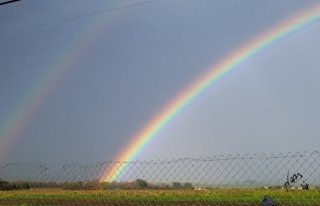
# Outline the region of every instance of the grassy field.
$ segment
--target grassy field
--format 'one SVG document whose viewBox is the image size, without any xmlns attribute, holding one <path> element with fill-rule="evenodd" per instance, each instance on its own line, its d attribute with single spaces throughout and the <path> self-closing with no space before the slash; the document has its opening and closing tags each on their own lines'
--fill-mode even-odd
<svg viewBox="0 0 320 206">
<path fill-rule="evenodd" d="M 226 190 L 222 189 L 215 189 L 202 191 L 188 190 L 86 190 L 88 191 L 79 190 L 45 189 L 33 189 L 29 190 L 9 191 L 0 191 L 0 205 L 259 205 L 265 195 L 272 197 L 280 205 L 320 205 L 320 190 L 311 190 L 305 191 L 299 190 L 287 192 L 279 189 L 278 190 L 266 189 L 230 189 Z"/>
</svg>

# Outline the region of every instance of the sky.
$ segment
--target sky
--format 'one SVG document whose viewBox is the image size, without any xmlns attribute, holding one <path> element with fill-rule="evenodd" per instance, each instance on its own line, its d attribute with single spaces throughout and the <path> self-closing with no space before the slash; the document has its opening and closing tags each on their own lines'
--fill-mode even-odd
<svg viewBox="0 0 320 206">
<path fill-rule="evenodd" d="M 1 161 L 64 163 L 62 162 L 93 162 L 117 159 L 117 154 L 127 146 L 135 134 L 142 128 L 171 100 L 195 79 L 228 54 L 254 37 L 261 35 L 267 29 L 279 26 L 280 22 L 319 0 L 272 0 L 268 1 L 252 0 L 162 0 L 155 1 L 141 0 L 85 0 L 63 1 L 23 0 L 18 2 L 0 6 L 0 128 L 4 129 L 11 120 L 18 122 L 25 117 L 16 112 L 31 100 L 35 92 L 44 87 L 44 92 L 21 128 L 15 128 L 14 123 L 8 124 L 20 131 L 15 135 L 0 135 Z M 185 108 L 141 151 L 137 159 L 166 159 L 186 157 L 212 156 L 217 154 L 272 153 L 295 151 L 313 151 L 319 149 L 320 98 L 318 94 L 320 87 L 319 74 L 320 54 L 320 21 L 315 21 L 302 29 L 281 39 L 229 73 L 216 84 L 212 85 Z M 58 73 L 47 88 L 43 86 L 47 78 Z"/>
</svg>

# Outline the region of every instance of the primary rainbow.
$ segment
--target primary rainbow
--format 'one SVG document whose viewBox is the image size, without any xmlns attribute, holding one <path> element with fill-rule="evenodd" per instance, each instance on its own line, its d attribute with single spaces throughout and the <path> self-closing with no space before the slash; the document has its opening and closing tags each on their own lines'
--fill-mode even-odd
<svg viewBox="0 0 320 206">
<path fill-rule="evenodd" d="M 101 181 L 114 181 L 118 179 L 126 168 L 129 162 L 135 159 L 139 153 L 158 133 L 165 126 L 185 107 L 202 92 L 210 86 L 220 80 L 227 73 L 252 57 L 259 52 L 286 35 L 291 33 L 316 20 L 320 17 L 320 4 L 318 4 L 284 21 L 271 29 L 264 32 L 259 36 L 249 41 L 242 46 L 234 50 L 220 61 L 209 69 L 209 71 L 203 74 L 195 81 L 186 88 L 168 103 L 161 112 L 154 116 L 154 118 L 132 138 L 132 142 L 119 154 L 117 160 L 124 163 L 121 164 L 115 164 L 107 169 Z"/>
</svg>

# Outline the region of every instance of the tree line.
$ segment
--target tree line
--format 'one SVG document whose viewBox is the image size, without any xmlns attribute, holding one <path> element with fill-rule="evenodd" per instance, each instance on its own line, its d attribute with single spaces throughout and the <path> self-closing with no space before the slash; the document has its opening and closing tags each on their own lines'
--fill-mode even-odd
<svg viewBox="0 0 320 206">
<path fill-rule="evenodd" d="M 4 191 L 13 190 L 24 190 L 34 188 L 57 188 L 69 190 L 97 190 L 101 189 L 104 190 L 111 189 L 109 190 L 116 189 L 174 189 L 193 189 L 193 185 L 190 183 L 182 183 L 178 182 L 166 183 L 150 183 L 145 180 L 141 179 L 137 179 L 131 182 L 100 182 L 98 180 L 90 181 L 65 182 L 60 183 L 54 182 L 39 182 L 17 181 L 13 182 L 5 181 L 0 179 L 0 190 Z"/>
</svg>

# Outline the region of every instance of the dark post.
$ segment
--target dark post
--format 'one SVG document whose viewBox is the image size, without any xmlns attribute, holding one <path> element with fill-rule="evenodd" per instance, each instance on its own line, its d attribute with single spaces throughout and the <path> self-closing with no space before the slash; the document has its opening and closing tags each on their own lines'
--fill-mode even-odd
<svg viewBox="0 0 320 206">
<path fill-rule="evenodd" d="M 2 5 L 15 2 L 17 1 L 21 1 L 19 0 L 0 0 L 0 5 Z"/>
<path fill-rule="evenodd" d="M 261 206 L 277 206 L 271 198 L 272 197 L 266 196 L 265 196 L 261 204 Z"/>
</svg>

